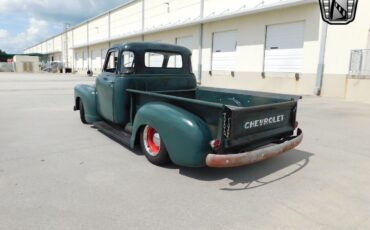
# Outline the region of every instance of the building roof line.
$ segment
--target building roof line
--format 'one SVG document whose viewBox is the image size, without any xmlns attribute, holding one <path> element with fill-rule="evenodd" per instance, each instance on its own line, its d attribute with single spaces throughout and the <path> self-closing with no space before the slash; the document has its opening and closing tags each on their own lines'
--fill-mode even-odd
<svg viewBox="0 0 370 230">
<path fill-rule="evenodd" d="M 137 1 L 138 0 L 131 0 L 129 1 L 124 3 L 120 5 L 109 10 L 103 12 L 91 18 L 85 20 L 57 34 L 50 37 L 45 40 L 43 40 L 30 47 L 25 48 L 24 50 L 26 50 L 32 48 L 50 40 L 69 32 L 94 20 L 109 14 L 122 8 L 126 7 L 131 4 Z"/>
<path fill-rule="evenodd" d="M 262 5 L 253 9 L 241 10 L 232 11 L 231 13 L 212 16 L 206 16 L 202 18 L 198 17 L 192 20 L 185 20 L 185 23 L 174 24 L 167 26 L 156 28 L 129 34 L 116 37 L 112 38 L 107 38 L 102 40 L 84 43 L 69 48 L 75 49 L 84 47 L 92 45 L 100 44 L 105 42 L 117 40 L 121 39 L 125 39 L 138 36 L 145 35 L 152 33 L 161 32 L 173 29 L 181 28 L 200 24 L 213 22 L 219 20 L 223 20 L 242 16 L 264 12 L 274 10 L 302 5 L 310 3 L 317 3 L 317 0 L 286 0 L 284 1 L 271 4 L 267 5 Z M 80 26 L 84 23 L 91 21 L 104 15 L 105 14 L 101 14 L 78 25 L 70 29 L 71 30 Z M 57 36 L 48 39 L 29 48 L 34 47 L 43 43 L 55 37 Z M 125 6 L 132 3 L 137 0 L 132 0 L 121 7 Z M 120 7 L 111 10 L 105 13 L 112 12 L 120 8 Z M 61 33 L 62 34 L 68 31 Z"/>
</svg>

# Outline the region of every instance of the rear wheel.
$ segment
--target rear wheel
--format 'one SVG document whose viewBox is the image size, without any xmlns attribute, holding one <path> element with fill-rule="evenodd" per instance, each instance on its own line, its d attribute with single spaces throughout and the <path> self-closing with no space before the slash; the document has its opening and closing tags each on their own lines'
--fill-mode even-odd
<svg viewBox="0 0 370 230">
<path fill-rule="evenodd" d="M 87 124 L 88 124 L 85 118 L 85 114 L 84 107 L 82 100 L 81 101 L 80 99 L 79 104 L 80 118 L 82 123 Z"/>
<path fill-rule="evenodd" d="M 170 159 L 166 148 L 163 141 L 160 136 L 159 134 L 154 128 L 147 125 L 142 129 L 140 137 L 140 141 L 142 150 L 147 159 L 152 163 L 156 165 L 165 165 L 169 163 Z"/>
</svg>

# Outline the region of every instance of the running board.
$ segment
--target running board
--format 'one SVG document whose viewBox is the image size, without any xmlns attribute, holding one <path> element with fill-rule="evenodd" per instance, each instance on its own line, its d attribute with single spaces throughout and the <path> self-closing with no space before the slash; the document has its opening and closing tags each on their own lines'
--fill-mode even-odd
<svg viewBox="0 0 370 230">
<path fill-rule="evenodd" d="M 131 134 L 128 133 L 124 131 L 124 129 L 118 126 L 115 126 L 103 121 L 99 121 L 101 122 L 94 122 L 93 125 L 101 132 L 107 136 L 126 146 L 130 146 L 130 144 Z"/>
</svg>

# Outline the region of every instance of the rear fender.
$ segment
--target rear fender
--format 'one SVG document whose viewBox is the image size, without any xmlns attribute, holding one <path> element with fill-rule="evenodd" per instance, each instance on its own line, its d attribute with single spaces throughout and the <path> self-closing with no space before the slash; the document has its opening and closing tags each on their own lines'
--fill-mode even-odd
<svg viewBox="0 0 370 230">
<path fill-rule="evenodd" d="M 86 85 L 78 85 L 74 88 L 75 102 L 75 107 L 78 111 L 80 109 L 79 107 L 79 103 L 80 99 L 83 103 L 85 112 L 85 118 L 88 123 L 93 123 L 93 122 L 101 120 L 101 117 L 98 115 L 96 105 L 96 91 L 94 86 Z"/>
<path fill-rule="evenodd" d="M 211 150 L 209 143 L 211 139 L 211 133 L 206 123 L 197 116 L 179 107 L 170 104 L 158 102 L 153 102 L 142 106 L 138 111 L 135 117 L 131 141 L 131 147 L 133 148 L 135 144 L 136 138 L 139 138 L 139 134 L 140 128 L 149 125 L 156 129 L 159 133 L 166 147 L 172 162 L 178 165 L 190 167 L 202 167 L 206 165 L 206 156 Z"/>
</svg>

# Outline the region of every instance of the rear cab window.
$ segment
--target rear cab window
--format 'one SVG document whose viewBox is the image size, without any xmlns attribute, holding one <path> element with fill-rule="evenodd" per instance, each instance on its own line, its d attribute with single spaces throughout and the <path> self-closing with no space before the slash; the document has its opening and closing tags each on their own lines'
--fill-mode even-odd
<svg viewBox="0 0 370 230">
<path fill-rule="evenodd" d="M 145 67 L 150 68 L 154 68 L 175 69 L 182 69 L 183 67 L 183 62 L 182 55 L 178 53 L 172 52 L 149 51 L 148 51 L 146 52 L 145 53 Z"/>
</svg>

